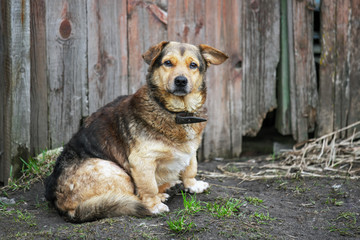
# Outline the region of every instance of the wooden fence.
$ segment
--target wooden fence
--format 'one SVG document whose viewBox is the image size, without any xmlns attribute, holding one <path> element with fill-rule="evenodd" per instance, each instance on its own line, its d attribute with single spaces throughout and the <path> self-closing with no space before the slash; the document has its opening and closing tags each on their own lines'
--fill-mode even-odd
<svg viewBox="0 0 360 240">
<path fill-rule="evenodd" d="M 199 156 L 203 159 L 215 157 L 237 157 L 241 154 L 242 135 L 256 135 L 267 113 L 277 108 L 277 129 L 284 134 L 290 134 L 298 141 L 307 140 L 309 130 L 321 135 L 354 122 L 360 118 L 360 53 L 359 46 L 360 16 L 359 5 L 350 0 L 340 1 L 323 1 L 321 8 L 321 37 L 322 51 L 318 79 L 316 75 L 313 46 L 313 30 L 314 2 L 310 0 L 302 1 L 271 0 L 267 1 L 253 0 L 167 0 L 142 1 L 130 0 L 14 0 L 0 3 L 0 152 L 0 182 L 6 183 L 12 166 L 14 171 L 19 168 L 19 158 L 26 158 L 44 149 L 58 147 L 67 142 L 80 125 L 82 120 L 101 106 L 120 95 L 134 93 L 145 81 L 147 66 L 140 57 L 150 46 L 164 40 L 174 40 L 196 44 L 205 43 L 225 51 L 231 58 L 223 65 L 209 68 L 207 81 L 209 120 Z"/>
</svg>

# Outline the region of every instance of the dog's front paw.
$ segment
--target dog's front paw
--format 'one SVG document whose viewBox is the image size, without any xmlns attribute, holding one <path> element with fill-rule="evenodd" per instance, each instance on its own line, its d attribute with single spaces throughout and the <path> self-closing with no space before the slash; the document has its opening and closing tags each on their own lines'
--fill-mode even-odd
<svg viewBox="0 0 360 240">
<path fill-rule="evenodd" d="M 169 194 L 165 193 L 159 193 L 158 196 L 160 197 L 161 201 L 162 202 L 163 202 L 167 201 L 170 196 Z"/>
<path fill-rule="evenodd" d="M 152 212 L 152 213 L 156 215 L 164 212 L 168 212 L 170 211 L 168 206 L 163 203 L 158 203 L 160 204 L 157 204 L 149 210 Z"/>
<path fill-rule="evenodd" d="M 207 182 L 201 181 L 196 181 L 194 185 L 190 186 L 187 186 L 187 190 L 188 189 L 190 193 L 201 193 L 205 191 L 205 190 L 209 188 L 209 184 Z"/>
</svg>

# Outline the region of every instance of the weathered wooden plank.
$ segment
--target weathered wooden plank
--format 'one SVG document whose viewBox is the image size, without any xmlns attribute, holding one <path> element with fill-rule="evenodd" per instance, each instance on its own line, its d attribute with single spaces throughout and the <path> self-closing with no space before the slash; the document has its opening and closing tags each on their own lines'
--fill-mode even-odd
<svg viewBox="0 0 360 240">
<path fill-rule="evenodd" d="M 5 15 L 4 22 L 6 31 L 5 35 L 6 39 L 5 74 L 5 101 L 4 113 L 5 117 L 4 126 L 4 139 L 3 178 L 6 185 L 9 176 L 11 163 L 13 173 L 17 173 L 21 168 L 22 163 L 19 158 L 27 159 L 29 155 L 30 143 L 30 33 L 29 29 L 30 19 L 30 1 L 23 1 L 7 1 L 5 5 Z"/>
<path fill-rule="evenodd" d="M 243 48 L 244 61 L 243 62 L 243 84 L 242 91 L 243 113 L 243 124 L 244 134 L 252 136 L 256 135 L 260 129 L 267 112 L 271 111 L 277 107 L 276 96 L 276 70 L 279 60 L 280 50 L 279 46 L 280 28 L 280 4 L 278 0 L 268 1 L 263 1 L 256 0 L 252 1 L 245 1 L 243 8 L 243 32 L 242 36 L 244 37 Z"/>
<path fill-rule="evenodd" d="M 360 52 L 357 47 L 359 44 L 359 6 L 351 1 L 324 1 L 321 6 L 322 15 L 321 23 L 322 39 L 322 54 L 320 64 L 319 113 L 317 135 L 320 136 L 344 127 L 359 120 L 360 118 L 360 87 L 359 80 L 360 70 L 358 60 L 360 57 Z M 347 137 L 345 132 L 339 137 Z M 347 133 L 352 134 L 352 128 Z"/>
<path fill-rule="evenodd" d="M 287 4 L 288 0 L 281 0 L 280 6 L 281 24 L 280 23 L 281 35 L 280 41 L 281 49 L 280 64 L 278 81 L 277 88 L 277 95 L 278 107 L 276 113 L 276 120 L 275 125 L 277 129 L 282 135 L 286 135 L 290 134 L 291 130 L 290 106 L 290 102 L 289 75 L 289 54 L 288 19 L 288 15 L 287 11 L 288 9 Z"/>
<path fill-rule="evenodd" d="M 46 11 L 45 0 L 32 0 L 30 3 L 30 24 L 31 46 L 30 52 L 31 58 L 31 112 L 30 116 L 31 122 L 30 135 L 31 149 L 31 153 L 33 156 L 48 147 L 48 104 L 47 106 L 48 98 L 47 92 L 48 92 L 46 65 L 46 26 L 45 15 Z"/>
<path fill-rule="evenodd" d="M 293 1 L 287 1 L 287 17 L 288 25 L 287 23 L 288 31 L 288 54 L 289 60 L 288 64 L 289 68 L 289 91 L 290 97 L 289 95 L 290 101 L 290 121 L 291 133 L 294 139 L 298 139 L 297 132 L 297 124 L 296 119 L 297 107 L 296 101 L 290 99 L 292 99 L 295 95 L 296 97 L 296 87 L 294 79 L 295 79 L 295 59 L 294 40 L 294 36 L 293 31 L 294 33 L 293 12 Z"/>
<path fill-rule="evenodd" d="M 290 96 L 290 100 L 296 102 L 291 104 L 297 106 L 296 113 L 291 116 L 296 116 L 295 119 L 291 119 L 292 122 L 296 122 L 294 138 L 299 142 L 308 139 L 308 132 L 313 131 L 315 126 L 316 110 L 318 98 L 317 91 L 317 86 L 315 68 L 315 64 L 313 52 L 313 40 L 312 35 L 313 31 L 312 27 L 313 19 L 313 11 L 308 7 L 313 5 L 313 0 L 308 1 L 293 1 L 293 27 L 295 59 L 294 64 L 294 79 L 291 79 L 293 88 L 295 88 L 294 95 Z"/>
<path fill-rule="evenodd" d="M 347 117 L 349 109 L 350 102 L 349 95 L 350 80 L 349 76 L 350 72 L 350 62 L 349 56 L 352 49 L 349 48 L 350 39 L 349 32 L 351 27 L 349 21 L 351 18 L 350 0 L 345 1 L 338 1 L 336 8 L 336 43 L 335 47 L 336 61 L 336 71 L 335 80 L 334 97 L 335 101 L 333 102 L 334 106 L 334 130 L 337 130 L 347 125 Z M 345 132 L 344 134 L 340 137 L 345 137 Z"/>
<path fill-rule="evenodd" d="M 127 14 L 126 1 L 121 1 L 113 0 L 104 2 L 99 0 L 90 0 L 87 6 L 88 18 L 88 64 L 89 86 L 89 108 L 90 114 L 95 111 L 100 107 L 111 101 L 120 95 L 124 95 L 128 94 L 128 70 L 127 27 Z"/>
<path fill-rule="evenodd" d="M 165 10 L 167 7 L 167 2 L 158 0 L 152 2 L 132 0 L 128 0 L 128 6 L 127 10 L 128 16 L 128 39 L 129 63 L 128 67 L 129 75 L 129 94 L 133 93 L 137 90 L 145 83 L 148 65 L 146 65 L 141 56 L 149 47 L 167 39 L 167 30 L 166 21 L 163 20 L 164 16 L 160 18 L 154 13 L 154 9 L 158 9 L 158 11 Z"/>
<path fill-rule="evenodd" d="M 207 75 L 207 98 L 206 105 L 208 109 L 208 121 L 205 134 L 204 133 L 203 150 L 205 158 L 222 157 L 231 157 L 231 150 L 229 146 L 231 146 L 230 116 L 228 112 L 230 100 L 230 96 L 228 93 L 228 88 L 229 78 L 224 76 L 226 67 L 219 65 L 221 66 L 210 66 Z M 207 0 L 205 8 L 205 28 L 205 41 L 210 45 L 220 50 L 225 51 L 225 28 L 223 19 L 224 19 L 227 13 L 225 10 L 225 2 L 216 0 Z"/>
<path fill-rule="evenodd" d="M 355 122 L 360 121 L 360 60 L 360 50 L 358 46 L 360 46 L 360 5 L 355 1 L 351 1 L 351 7 L 350 5 L 351 13 L 349 16 L 350 20 L 349 35 L 350 33 L 348 50 L 349 62 L 349 96 L 350 99 L 349 108 L 346 125 L 349 125 Z M 347 134 L 350 136 L 353 134 L 353 129 L 350 129 Z M 356 131 L 360 130 L 358 127 Z"/>
<path fill-rule="evenodd" d="M 0 74 L 0 111 L 0 185 L 5 182 L 8 177 L 8 173 L 6 173 L 5 154 L 4 149 L 5 151 L 5 133 L 4 129 L 5 123 L 5 108 L 6 100 L 5 96 L 6 92 L 5 93 L 6 88 L 5 75 L 6 74 Z M 5 16 L 6 2 L 1 0 L 0 5 L 0 72 L 5 73 L 5 38 L 6 34 L 5 23 Z"/>
<path fill-rule="evenodd" d="M 191 1 L 187 0 L 183 1 L 179 0 L 169 0 L 168 7 L 168 39 L 174 41 L 184 42 L 194 44 L 199 44 L 204 43 L 205 31 L 204 20 L 205 22 L 205 1 Z"/>
<path fill-rule="evenodd" d="M 231 1 L 226 1 L 226 14 L 224 20 L 226 41 L 225 48 L 225 52 L 229 55 L 229 59 L 224 64 L 225 72 L 229 74 L 224 76 L 229 78 L 228 83 L 228 89 L 230 100 L 230 106 L 228 110 L 230 116 L 231 146 L 230 144 L 231 153 L 231 157 L 235 158 L 240 156 L 242 149 L 242 137 L 243 133 L 242 122 L 242 71 L 243 51 L 242 44 L 243 40 L 242 31 L 242 13 L 243 1 L 233 0 Z"/>
<path fill-rule="evenodd" d="M 320 61 L 319 76 L 319 101 L 317 123 L 317 135 L 320 136 L 333 131 L 334 125 L 334 93 L 336 73 L 336 57 L 334 52 L 336 48 L 336 20 L 335 16 L 337 1 L 323 1 L 321 5 L 321 48 L 322 48 Z"/>
<path fill-rule="evenodd" d="M 48 84 L 49 92 L 49 135 L 51 143 L 51 147 L 56 147 L 66 143 L 77 130 L 79 126 L 82 115 L 87 115 L 88 109 L 86 92 L 87 88 L 87 25 L 86 0 L 72 1 L 63 0 L 57 1 L 47 0 L 46 23 L 47 53 Z"/>
</svg>

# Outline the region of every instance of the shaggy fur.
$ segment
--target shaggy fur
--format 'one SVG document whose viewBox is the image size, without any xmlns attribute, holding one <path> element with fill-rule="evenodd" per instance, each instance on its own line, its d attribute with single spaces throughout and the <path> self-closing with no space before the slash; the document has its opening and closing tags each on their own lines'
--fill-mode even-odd
<svg viewBox="0 0 360 240">
<path fill-rule="evenodd" d="M 149 64 L 147 79 L 147 84 L 132 95 L 120 97 L 103 107 L 86 119 L 83 125 L 67 144 L 56 162 L 53 173 L 46 179 L 46 197 L 69 221 L 80 222 L 122 215 L 145 216 L 169 211 L 168 207 L 163 203 L 169 196 L 164 192 L 180 180 L 189 191 L 199 193 L 208 188 L 208 183 L 196 180 L 197 167 L 196 152 L 200 144 L 205 122 L 185 124 L 178 124 L 174 121 L 178 113 L 185 113 L 193 117 L 206 118 L 206 113 L 203 107 L 206 97 L 206 91 L 205 72 L 210 64 L 220 64 L 228 58 L 225 54 L 207 45 L 196 46 L 188 44 L 173 42 L 161 42 L 148 50 L 143 56 L 145 62 Z"/>
</svg>

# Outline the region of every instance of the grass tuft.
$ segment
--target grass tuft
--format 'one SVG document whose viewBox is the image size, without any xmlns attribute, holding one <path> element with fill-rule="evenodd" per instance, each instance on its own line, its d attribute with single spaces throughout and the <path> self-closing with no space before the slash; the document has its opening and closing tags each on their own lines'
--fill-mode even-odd
<svg viewBox="0 0 360 240">
<path fill-rule="evenodd" d="M 233 215 L 234 215 L 235 212 L 238 212 L 239 207 L 245 204 L 244 203 L 240 201 L 242 200 L 231 198 L 225 202 L 226 203 L 222 205 L 218 203 L 207 203 L 206 206 L 207 210 L 214 216 L 220 218 L 229 217 Z"/>
<path fill-rule="evenodd" d="M 173 231 L 177 233 L 184 233 L 189 231 L 194 227 L 196 227 L 196 225 L 194 222 L 190 221 L 183 215 L 177 220 L 171 220 L 167 221 L 167 223 L 171 231 Z"/>
<path fill-rule="evenodd" d="M 188 200 L 187 195 L 187 194 L 183 192 L 181 192 L 183 200 L 184 210 L 180 211 L 180 213 L 193 215 L 194 214 L 204 209 L 204 208 L 201 204 L 201 202 L 196 200 L 196 195 L 189 195 L 190 197 Z"/>
<path fill-rule="evenodd" d="M 9 181 L 7 186 L 0 188 L 0 190 L 4 193 L 9 190 L 14 191 L 21 189 L 25 189 L 28 190 L 32 184 L 39 181 L 44 179 L 49 176 L 52 170 L 55 163 L 56 159 L 61 152 L 63 148 L 57 148 L 57 149 L 46 151 L 44 151 L 39 155 L 35 158 L 30 158 L 26 161 L 22 159 L 23 164 L 21 172 L 21 177 L 17 179 L 14 178 L 12 168 L 11 168 Z"/>
</svg>

